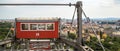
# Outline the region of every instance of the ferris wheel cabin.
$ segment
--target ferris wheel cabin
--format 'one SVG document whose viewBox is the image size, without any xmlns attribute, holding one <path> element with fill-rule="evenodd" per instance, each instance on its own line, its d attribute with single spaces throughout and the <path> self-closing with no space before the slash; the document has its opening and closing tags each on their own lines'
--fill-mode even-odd
<svg viewBox="0 0 120 51">
<path fill-rule="evenodd" d="M 16 25 L 15 23 L 16 27 L 16 30 L 15 28 L 16 31 L 15 30 L 16 35 L 16 38 L 24 38 L 28 39 L 41 38 L 41 39 L 48 38 L 59 38 L 59 31 L 58 33 L 59 29 L 59 20 L 61 19 L 57 18 L 17 18 L 15 19 Z"/>
</svg>

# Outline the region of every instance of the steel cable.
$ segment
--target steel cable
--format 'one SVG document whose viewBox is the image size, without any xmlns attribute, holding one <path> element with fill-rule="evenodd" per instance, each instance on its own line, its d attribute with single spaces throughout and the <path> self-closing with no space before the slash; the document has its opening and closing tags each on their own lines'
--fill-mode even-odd
<svg viewBox="0 0 120 51">
<path fill-rule="evenodd" d="M 74 12 L 72 18 L 71 27 L 73 24 L 73 23 L 76 11 L 76 7 L 75 6 Z"/>
<path fill-rule="evenodd" d="M 83 7 L 80 7 L 83 13 L 83 14 L 89 23 L 89 25 L 92 29 L 95 35 L 98 40 L 98 42 L 99 42 L 103 50 L 104 51 L 105 51 L 104 47 L 101 42 L 100 39 L 98 39 L 97 34 L 94 29 L 92 25 L 89 17 L 87 17 L 87 16 L 82 8 Z"/>
<path fill-rule="evenodd" d="M 6 37 L 3 39 L 6 40 L 11 32 L 11 28 L 14 26 L 11 26 L 8 32 Z"/>
</svg>

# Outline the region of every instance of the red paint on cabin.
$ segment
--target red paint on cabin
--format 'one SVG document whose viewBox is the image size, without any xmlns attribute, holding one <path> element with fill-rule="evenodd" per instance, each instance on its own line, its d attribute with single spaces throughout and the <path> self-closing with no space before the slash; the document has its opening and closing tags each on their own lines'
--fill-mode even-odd
<svg viewBox="0 0 120 51">
<path fill-rule="evenodd" d="M 27 24 L 34 23 L 39 23 L 37 24 L 42 23 L 51 23 L 51 22 L 17 22 L 16 20 L 16 38 L 25 38 L 29 39 L 36 38 L 59 38 L 59 32 L 58 34 L 59 28 L 59 21 L 56 21 L 52 22 L 53 24 L 54 22 L 54 30 L 52 31 L 48 31 L 46 30 L 42 31 L 38 30 L 34 31 L 28 30 L 22 31 L 21 28 L 21 24 L 24 23 L 29 23 Z M 38 35 L 37 36 L 37 34 L 38 34 Z"/>
</svg>

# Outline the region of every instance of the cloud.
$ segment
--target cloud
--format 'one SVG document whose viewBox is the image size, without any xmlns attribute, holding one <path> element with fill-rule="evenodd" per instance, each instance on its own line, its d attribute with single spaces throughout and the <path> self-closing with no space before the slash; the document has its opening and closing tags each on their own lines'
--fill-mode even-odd
<svg viewBox="0 0 120 51">
<path fill-rule="evenodd" d="M 0 4 L 1 3 L 25 3 L 34 2 L 34 0 L 1 0 Z"/>
<path fill-rule="evenodd" d="M 83 6 L 84 7 L 84 10 L 86 12 L 87 16 L 89 16 L 89 17 L 120 17 L 119 13 L 120 13 L 120 10 L 119 10 L 120 9 L 120 5 L 117 5 L 116 3 L 114 3 L 115 0 L 100 0 L 98 1 L 98 0 L 96 1 L 98 4 L 94 3 L 92 1 L 88 1 L 86 2 L 88 5 L 85 5 Z M 96 4 L 95 6 L 94 4 Z M 89 3 L 92 3 L 92 4 Z M 88 2 L 88 3 L 87 3 Z M 92 4 L 93 4 L 93 5 Z"/>
<path fill-rule="evenodd" d="M 114 0 L 114 3 L 118 5 L 120 5 L 120 0 Z"/>
<path fill-rule="evenodd" d="M 101 0 L 100 5 L 102 7 L 113 7 L 115 5 L 113 0 Z"/>
</svg>

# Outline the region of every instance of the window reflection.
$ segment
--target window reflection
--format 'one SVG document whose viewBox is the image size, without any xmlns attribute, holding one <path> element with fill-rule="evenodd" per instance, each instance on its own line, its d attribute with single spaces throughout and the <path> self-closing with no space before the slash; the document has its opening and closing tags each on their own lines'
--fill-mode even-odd
<svg viewBox="0 0 120 51">
<path fill-rule="evenodd" d="M 45 30 L 46 25 L 44 24 L 38 24 L 38 29 L 41 30 Z"/>
<path fill-rule="evenodd" d="M 30 23 L 32 24 L 27 23 L 25 24 L 21 24 L 21 29 L 24 30 L 37 30 L 35 31 L 39 30 L 43 30 L 48 31 L 46 30 L 50 31 L 48 30 L 54 30 L 54 26 L 56 26 L 52 23 L 35 23 L 37 24 L 33 23 L 35 24 Z"/>
<path fill-rule="evenodd" d="M 47 24 L 47 30 L 53 30 L 53 24 Z"/>
<path fill-rule="evenodd" d="M 28 24 L 22 24 L 22 30 L 28 30 Z"/>
<path fill-rule="evenodd" d="M 30 24 L 30 30 L 37 30 L 37 24 Z"/>
</svg>

